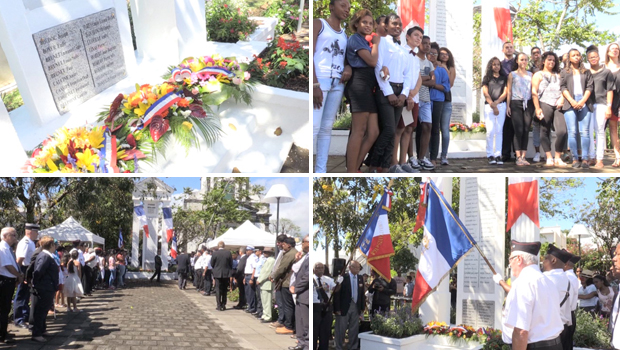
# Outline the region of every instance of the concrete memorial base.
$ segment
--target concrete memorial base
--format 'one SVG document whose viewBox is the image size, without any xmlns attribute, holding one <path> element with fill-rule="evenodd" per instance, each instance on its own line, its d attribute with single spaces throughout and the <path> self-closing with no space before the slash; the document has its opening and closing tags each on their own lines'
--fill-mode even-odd
<svg viewBox="0 0 620 350">
<path fill-rule="evenodd" d="M 359 334 L 361 350 L 450 350 L 454 349 L 463 350 L 481 350 L 483 345 L 472 341 L 463 341 L 453 344 L 448 336 L 428 336 L 424 334 L 400 339 L 392 338 L 374 335 L 371 331 Z"/>
<path fill-rule="evenodd" d="M 128 272 L 125 276 L 125 280 L 139 280 L 150 279 L 154 272 L 155 271 L 143 271 L 139 272 Z M 161 272 L 160 280 L 170 281 L 175 279 L 176 281 L 177 277 L 176 273 Z M 155 277 L 154 282 L 156 279 Z"/>
</svg>

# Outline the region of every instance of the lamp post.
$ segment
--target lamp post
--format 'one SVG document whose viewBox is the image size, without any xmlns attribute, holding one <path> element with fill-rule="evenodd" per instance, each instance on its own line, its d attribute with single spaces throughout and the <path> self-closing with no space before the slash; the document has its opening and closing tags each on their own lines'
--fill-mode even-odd
<svg viewBox="0 0 620 350">
<path fill-rule="evenodd" d="M 567 237 L 572 238 L 578 238 L 579 254 L 580 257 L 581 255 L 581 244 L 580 240 L 582 236 L 587 238 L 592 236 L 590 232 L 586 226 L 582 224 L 575 224 L 571 229 Z"/>
<path fill-rule="evenodd" d="M 280 203 L 288 203 L 294 201 L 295 199 L 287 188 L 284 184 L 274 184 L 269 190 L 263 199 L 263 202 L 268 203 L 277 203 L 277 210 L 276 233 L 276 244 L 277 242 L 277 237 L 279 234 L 279 209 Z M 277 249 L 277 243 L 274 247 Z M 276 254 L 278 253 L 276 249 Z"/>
</svg>

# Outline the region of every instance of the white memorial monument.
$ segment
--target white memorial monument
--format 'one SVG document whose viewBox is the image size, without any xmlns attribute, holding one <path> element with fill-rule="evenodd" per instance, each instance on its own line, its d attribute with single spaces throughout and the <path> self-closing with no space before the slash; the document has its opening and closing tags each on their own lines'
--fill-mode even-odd
<svg viewBox="0 0 620 350">
<path fill-rule="evenodd" d="M 473 52 L 473 18 L 472 14 L 473 0 L 435 0 L 430 3 L 430 21 L 429 30 L 425 30 L 426 35 L 430 36 L 432 42 L 437 42 L 440 47 L 446 47 L 452 52 L 455 59 L 456 78 L 452 90 L 452 113 L 451 122 L 459 122 L 472 125 L 472 114 L 474 110 L 474 104 L 472 99 L 473 87 L 473 57 L 469 53 Z"/>
<path fill-rule="evenodd" d="M 161 208 L 170 206 L 174 189 L 157 178 L 151 177 L 137 183 L 134 190 L 132 198 L 135 206 L 143 205 L 149 232 L 148 238 L 142 227 L 139 217 L 134 212 L 133 216 L 132 237 L 132 246 L 131 259 L 133 267 L 139 267 L 139 246 L 140 234 L 142 234 L 142 269 L 151 270 L 155 270 L 155 264 L 154 259 L 157 252 L 158 242 L 161 241 L 161 251 L 160 256 L 162 260 L 162 271 L 166 271 L 168 267 L 168 245 L 166 239 L 166 234 L 162 220 L 163 216 Z"/>
<path fill-rule="evenodd" d="M 505 198 L 506 188 L 504 178 L 486 177 L 462 177 L 460 185 L 460 211 L 459 216 L 471 235 L 476 241 L 481 250 L 498 273 L 504 276 L 505 232 Z M 501 328 L 501 314 L 504 292 L 500 286 L 494 283 L 491 270 L 475 247 L 458 266 L 457 279 L 456 324 L 466 324 L 475 328 L 486 327 Z"/>
</svg>

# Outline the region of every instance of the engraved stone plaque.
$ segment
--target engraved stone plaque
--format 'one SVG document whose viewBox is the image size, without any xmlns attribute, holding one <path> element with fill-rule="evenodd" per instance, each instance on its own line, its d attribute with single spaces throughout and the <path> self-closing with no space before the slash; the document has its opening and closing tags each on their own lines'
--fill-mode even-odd
<svg viewBox="0 0 620 350">
<path fill-rule="evenodd" d="M 479 300 L 468 300 L 462 299 L 462 324 L 470 325 L 477 329 L 481 327 L 494 327 L 495 307 L 495 301 Z"/>
<path fill-rule="evenodd" d="M 70 21 L 54 27 L 33 34 L 33 38 L 57 108 L 61 115 L 66 113 L 73 107 L 82 103 L 126 77 L 126 70 L 119 29 L 114 7 L 85 17 Z"/>
<path fill-rule="evenodd" d="M 466 122 L 466 118 L 467 104 L 465 103 L 460 103 L 452 102 L 452 114 L 450 120 L 451 123 L 464 123 Z"/>
</svg>

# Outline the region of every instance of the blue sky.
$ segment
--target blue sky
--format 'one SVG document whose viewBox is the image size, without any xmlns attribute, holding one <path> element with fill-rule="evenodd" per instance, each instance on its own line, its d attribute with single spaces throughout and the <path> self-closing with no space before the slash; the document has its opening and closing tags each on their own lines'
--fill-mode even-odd
<svg viewBox="0 0 620 350">
<path fill-rule="evenodd" d="M 571 199 L 572 203 L 578 208 L 582 207 L 587 203 L 595 202 L 596 195 L 597 183 L 601 181 L 596 177 L 588 177 L 583 179 L 584 184 L 581 188 L 568 191 L 559 196 L 558 200 Z M 571 229 L 575 223 L 573 220 L 569 220 L 558 218 L 545 218 L 541 213 L 540 220 L 541 227 L 554 226 L 561 226 L 562 229 Z M 562 208 L 566 211 L 572 210 L 569 208 Z"/>
<path fill-rule="evenodd" d="M 301 233 L 305 234 L 309 233 L 310 218 L 309 217 L 309 181 L 308 177 L 284 177 L 280 178 L 274 177 L 250 177 L 251 184 L 263 185 L 267 192 L 272 184 L 285 184 L 295 199 L 293 202 L 280 205 L 280 218 L 286 218 L 291 220 L 301 228 Z M 182 193 L 185 187 L 189 187 L 193 189 L 200 189 L 200 177 L 187 178 L 183 177 L 159 177 L 166 183 L 176 189 L 175 194 Z M 273 215 L 272 219 L 276 219 L 276 204 L 270 204 L 270 210 Z"/>
</svg>

